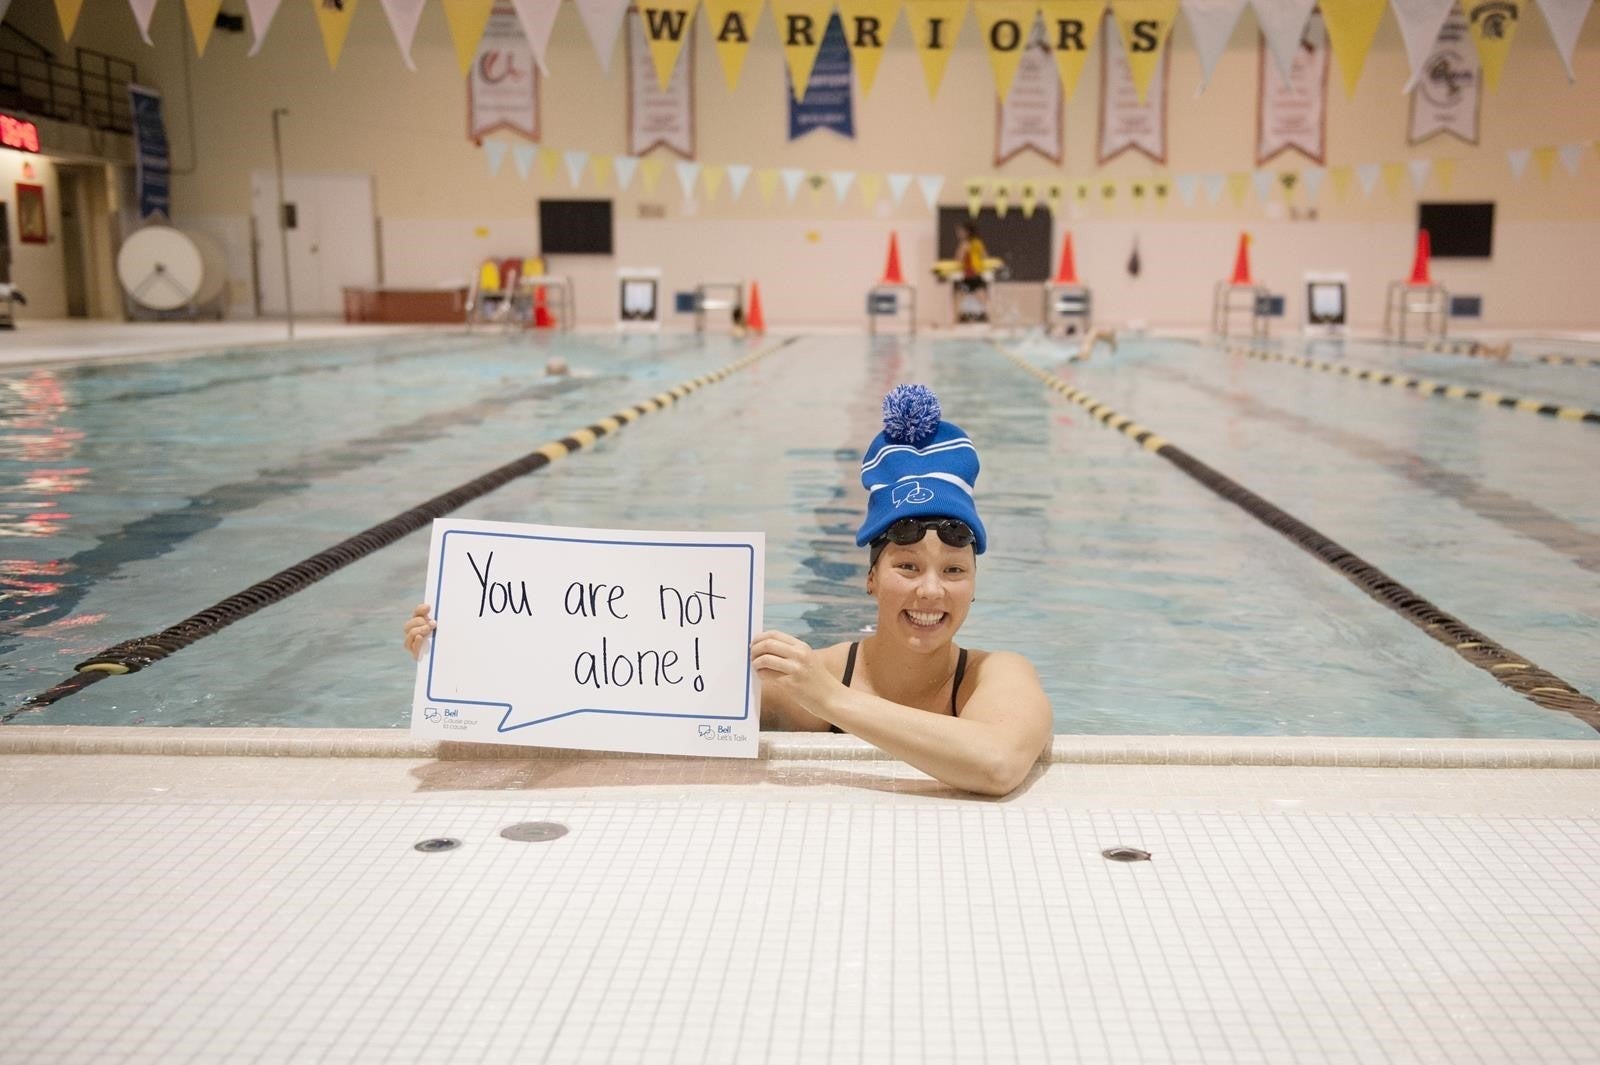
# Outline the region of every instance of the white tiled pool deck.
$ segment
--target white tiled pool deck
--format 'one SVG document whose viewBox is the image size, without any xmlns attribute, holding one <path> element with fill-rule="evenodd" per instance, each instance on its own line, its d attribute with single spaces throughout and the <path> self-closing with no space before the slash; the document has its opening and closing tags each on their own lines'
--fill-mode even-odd
<svg viewBox="0 0 1600 1065">
<path fill-rule="evenodd" d="M 412 746 L 403 733 L 13 727 L 0 731 L 0 819 L 4 819 L 8 1008 L 0 1059 L 8 1063 L 261 1062 L 1591 1062 L 1600 1057 L 1600 742 L 1064 737 L 1027 785 L 1005 802 L 965 797 L 846 738 L 770 739 L 760 761 L 657 759 Z M 510 842 L 499 830 L 523 821 L 556 821 L 571 831 L 551 843 Z M 1153 860 L 1123 865 L 1100 856 L 1113 845 L 1147 849 Z M 412 845 L 433 836 L 460 839 L 457 850 L 420 854 Z"/>
</svg>

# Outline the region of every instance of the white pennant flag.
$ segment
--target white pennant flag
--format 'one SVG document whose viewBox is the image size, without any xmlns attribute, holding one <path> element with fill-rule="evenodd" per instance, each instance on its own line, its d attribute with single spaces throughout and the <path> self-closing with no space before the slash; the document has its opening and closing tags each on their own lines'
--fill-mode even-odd
<svg viewBox="0 0 1600 1065">
<path fill-rule="evenodd" d="M 729 164 L 726 169 L 731 191 L 731 199 L 736 200 L 740 197 L 752 170 L 751 165 L 741 164 Z"/>
<path fill-rule="evenodd" d="M 1233 30 L 1247 0 L 1186 0 L 1183 6 L 1202 66 L 1202 76 L 1197 95 L 1206 88 L 1213 71 L 1231 36 Z"/>
<path fill-rule="evenodd" d="M 1273 174 L 1269 171 L 1262 169 L 1258 169 L 1252 173 L 1252 182 L 1258 198 L 1264 202 L 1270 199 L 1274 182 Z"/>
<path fill-rule="evenodd" d="M 584 150 L 569 150 L 564 153 L 564 160 L 571 185 L 577 187 L 581 185 L 582 176 L 587 166 L 590 152 Z"/>
<path fill-rule="evenodd" d="M 154 44 L 149 35 L 149 26 L 157 0 L 128 0 L 135 18 L 137 27 L 146 46 Z"/>
<path fill-rule="evenodd" d="M 1224 174 L 1208 174 L 1203 177 L 1203 184 L 1209 203 L 1215 206 L 1220 200 L 1226 185 L 1226 179 Z"/>
<path fill-rule="evenodd" d="M 931 208 L 937 206 L 944 179 L 943 175 L 920 175 L 917 179 L 919 189 L 927 206 Z"/>
<path fill-rule="evenodd" d="M 1376 163 L 1367 163 L 1355 168 L 1358 179 L 1363 191 L 1364 195 L 1370 197 L 1375 188 L 1381 172 L 1381 166 Z"/>
<path fill-rule="evenodd" d="M 266 34 L 281 3 L 281 0 L 246 0 L 246 5 L 250 18 L 254 40 L 248 56 L 256 56 L 263 45 Z"/>
<path fill-rule="evenodd" d="M 1446 19 L 1457 0 L 1390 0 L 1390 6 L 1399 24 L 1411 74 L 1402 91 L 1410 92 L 1415 86 L 1428 56 L 1431 52 Z"/>
<path fill-rule="evenodd" d="M 1514 178 L 1521 179 L 1525 172 L 1531 156 L 1531 149 L 1511 149 L 1507 154 L 1510 169 Z"/>
<path fill-rule="evenodd" d="M 420 17 L 426 0 L 380 0 L 405 62 L 409 70 L 415 71 L 416 67 L 411 54 L 413 42 Z"/>
<path fill-rule="evenodd" d="M 693 199 L 694 191 L 702 166 L 699 162 L 681 161 L 676 164 L 676 171 L 686 199 Z"/>
<path fill-rule="evenodd" d="M 1252 0 L 1252 5 L 1269 51 L 1273 57 L 1283 80 L 1287 82 L 1291 79 L 1292 65 L 1315 0 Z M 1455 0 L 1445 0 L 1451 4 Z"/>
<path fill-rule="evenodd" d="M 791 168 L 785 168 L 780 171 L 780 175 L 789 202 L 792 203 L 805 176 L 805 172 L 801 169 Z"/>
<path fill-rule="evenodd" d="M 633 0 L 575 0 L 576 6 L 597 54 L 604 73 L 609 73 L 609 65 L 616 48 L 616 42 L 624 17 Z"/>
<path fill-rule="evenodd" d="M 839 202 L 843 202 L 855 177 L 855 171 L 832 171 L 830 175 Z"/>
<path fill-rule="evenodd" d="M 1198 186 L 1199 176 L 1192 174 L 1182 174 L 1175 177 L 1174 184 L 1179 197 L 1185 206 L 1192 206 Z"/>
<path fill-rule="evenodd" d="M 1558 150 L 1558 155 L 1564 167 L 1570 175 L 1576 177 L 1579 171 L 1580 161 L 1586 149 L 1586 145 L 1582 143 L 1574 143 L 1561 146 Z"/>
<path fill-rule="evenodd" d="M 900 203 L 911 182 L 912 175 L 904 173 L 892 173 L 887 175 L 887 182 L 891 195 L 892 204 L 897 207 Z"/>
<path fill-rule="evenodd" d="M 1417 193 L 1421 193 L 1426 184 L 1432 169 L 1432 161 L 1428 159 L 1413 159 L 1408 162 L 1408 167 L 1411 176 L 1414 189 Z"/>
<path fill-rule="evenodd" d="M 520 179 L 525 181 L 529 178 L 533 163 L 537 155 L 538 149 L 535 145 L 518 144 L 512 150 L 512 157 Z"/>
<path fill-rule="evenodd" d="M 1579 34 L 1592 0 L 1539 0 L 1539 4 L 1564 65 L 1569 82 L 1575 80 L 1572 64 L 1572 56 Z"/>
<path fill-rule="evenodd" d="M 545 54 L 555 19 L 562 0 L 513 0 L 517 15 L 541 72 L 548 76 L 548 69 L 545 62 Z"/>
<path fill-rule="evenodd" d="M 633 156 L 616 156 L 613 161 L 613 167 L 617 182 L 619 191 L 626 191 L 630 185 L 639 163 L 638 158 Z"/>
<path fill-rule="evenodd" d="M 1301 172 L 1301 178 L 1308 201 L 1315 201 L 1319 196 L 1326 174 L 1325 168 L 1320 167 L 1310 167 Z"/>
<path fill-rule="evenodd" d="M 506 154 L 508 146 L 504 141 L 486 141 L 484 145 L 489 176 L 493 177 L 499 172 Z"/>
</svg>

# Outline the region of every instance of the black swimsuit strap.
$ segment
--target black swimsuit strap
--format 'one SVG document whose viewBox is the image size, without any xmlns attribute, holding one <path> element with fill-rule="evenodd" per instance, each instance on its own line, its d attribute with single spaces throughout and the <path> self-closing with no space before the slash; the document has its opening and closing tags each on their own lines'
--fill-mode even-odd
<svg viewBox="0 0 1600 1065">
<path fill-rule="evenodd" d="M 842 684 L 847 688 L 851 685 L 851 681 L 856 662 L 859 645 L 859 642 L 851 642 L 849 649 L 845 667 L 842 678 Z"/>
<path fill-rule="evenodd" d="M 957 666 L 955 671 L 952 689 L 951 712 L 953 717 L 958 716 L 957 703 L 957 697 L 963 678 L 967 663 L 967 649 L 962 648 L 959 653 Z"/>
<path fill-rule="evenodd" d="M 951 716 L 958 716 L 957 697 L 963 680 L 968 658 L 968 651 L 963 647 L 959 652 L 952 688 Z M 860 642 L 852 642 L 848 650 L 846 663 L 841 682 L 846 688 L 850 686 L 856 662 Z M 830 732 L 843 733 L 842 729 L 835 725 L 830 725 Z"/>
</svg>

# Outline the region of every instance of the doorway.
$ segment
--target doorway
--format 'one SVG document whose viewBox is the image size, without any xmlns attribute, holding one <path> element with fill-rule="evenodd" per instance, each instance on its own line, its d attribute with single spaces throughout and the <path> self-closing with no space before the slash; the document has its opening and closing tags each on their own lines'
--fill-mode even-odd
<svg viewBox="0 0 1600 1065">
<path fill-rule="evenodd" d="M 289 173 L 284 177 L 290 291 L 296 316 L 336 316 L 343 313 L 343 288 L 351 286 L 373 286 L 378 278 L 377 235 L 371 176 L 366 174 L 319 174 Z M 273 171 L 254 171 L 251 176 L 252 210 L 256 236 L 257 269 L 262 314 L 283 315 L 286 310 L 282 245 L 279 233 L 277 179 Z"/>
</svg>

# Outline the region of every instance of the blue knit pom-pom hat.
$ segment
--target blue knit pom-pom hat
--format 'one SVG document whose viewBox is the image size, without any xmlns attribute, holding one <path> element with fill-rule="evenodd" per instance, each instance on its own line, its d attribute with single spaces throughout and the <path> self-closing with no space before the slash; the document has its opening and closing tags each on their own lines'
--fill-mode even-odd
<svg viewBox="0 0 1600 1065">
<path fill-rule="evenodd" d="M 976 510 L 974 492 L 979 470 L 978 454 L 969 436 L 956 425 L 943 420 L 938 398 L 923 385 L 899 385 L 883 401 L 884 427 L 867 449 L 861 465 L 862 484 L 868 492 L 868 512 L 855 541 L 865 547 L 902 518 L 952 518 L 966 523 L 975 535 L 975 553 L 982 554 L 986 548 L 986 532 Z"/>
</svg>

